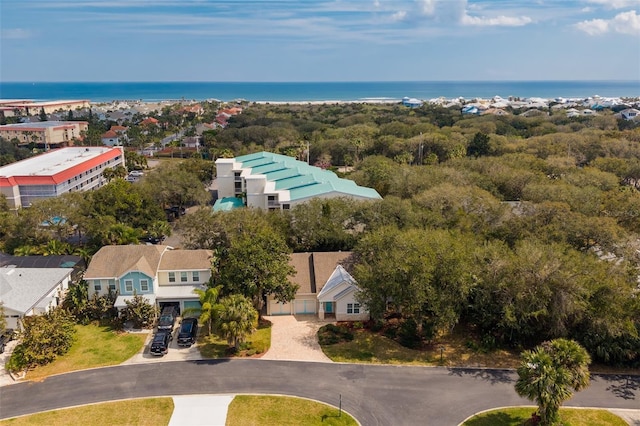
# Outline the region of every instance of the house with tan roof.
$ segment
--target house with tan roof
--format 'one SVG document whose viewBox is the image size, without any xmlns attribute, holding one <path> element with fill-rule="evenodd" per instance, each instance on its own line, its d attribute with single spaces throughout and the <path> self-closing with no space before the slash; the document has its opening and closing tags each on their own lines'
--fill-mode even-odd
<svg viewBox="0 0 640 426">
<path fill-rule="evenodd" d="M 103 247 L 94 255 L 84 275 L 84 280 L 89 284 L 89 294 L 105 295 L 111 293 L 116 295 L 115 307 L 122 310 L 126 305 L 126 301 L 131 299 L 136 295 L 141 295 L 157 307 L 174 306 L 181 312 L 185 309 L 199 307 L 199 298 L 192 290 L 197 289 L 204 289 L 211 276 L 210 270 L 212 253 L 207 250 L 174 250 L 168 245 L 112 245 Z"/>
<path fill-rule="evenodd" d="M 352 252 L 313 252 L 311 253 L 295 253 L 291 254 L 289 263 L 297 273 L 289 280 L 299 287 L 294 300 L 288 303 L 281 303 L 269 295 L 267 305 L 267 315 L 291 315 L 308 314 L 317 315 L 321 319 L 341 321 L 361 321 L 369 319 L 369 314 L 365 307 L 360 304 L 356 297 L 359 289 L 355 280 L 347 271 L 352 265 Z"/>
</svg>

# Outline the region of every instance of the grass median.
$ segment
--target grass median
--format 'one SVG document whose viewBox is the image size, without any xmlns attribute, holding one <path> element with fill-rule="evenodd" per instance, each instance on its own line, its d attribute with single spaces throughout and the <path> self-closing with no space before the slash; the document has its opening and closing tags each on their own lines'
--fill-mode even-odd
<svg viewBox="0 0 640 426">
<path fill-rule="evenodd" d="M 531 421 L 532 413 L 537 409 L 534 407 L 515 407 L 489 411 L 475 416 L 463 423 L 463 426 L 519 426 L 533 424 Z M 560 411 L 561 425 L 572 426 L 628 426 L 624 420 L 610 412 L 605 410 L 591 409 L 582 409 L 562 408 Z"/>
<path fill-rule="evenodd" d="M 348 414 L 328 405 L 315 401 L 293 397 L 246 395 L 237 395 L 228 407 L 226 425 L 231 426 L 247 425 L 258 426 L 300 426 L 356 426 L 357 422 Z M 168 425 L 174 410 L 173 399 L 169 397 L 161 398 L 138 399 L 95 404 L 72 408 L 49 411 L 1 421 L 0 426 L 46 425 L 50 426 L 83 425 L 98 423 L 109 425 Z"/>
<path fill-rule="evenodd" d="M 138 399 L 95 404 L 72 408 L 49 411 L 11 419 L 0 421 L 0 426 L 45 425 L 49 426 L 84 425 L 97 424 L 110 425 L 167 425 L 173 412 L 174 406 L 173 399 L 169 397 L 163 398 Z"/>
</svg>

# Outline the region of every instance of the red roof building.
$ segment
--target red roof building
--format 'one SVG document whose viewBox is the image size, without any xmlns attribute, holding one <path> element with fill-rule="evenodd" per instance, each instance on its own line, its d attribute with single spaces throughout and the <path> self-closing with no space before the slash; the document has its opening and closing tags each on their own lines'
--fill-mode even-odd
<svg viewBox="0 0 640 426">
<path fill-rule="evenodd" d="M 16 209 L 29 206 L 34 201 L 40 199 L 54 197 L 70 192 L 85 191 L 101 187 L 108 182 L 102 175 L 103 171 L 108 168 L 113 168 L 119 165 L 125 166 L 124 154 L 121 147 L 69 147 L 50 151 L 44 154 L 0 167 L 0 193 L 4 195 L 11 208 Z"/>
<path fill-rule="evenodd" d="M 149 117 L 140 122 L 140 125 L 146 126 L 147 125 L 158 125 L 159 121 L 156 119 L 152 117 Z"/>
</svg>

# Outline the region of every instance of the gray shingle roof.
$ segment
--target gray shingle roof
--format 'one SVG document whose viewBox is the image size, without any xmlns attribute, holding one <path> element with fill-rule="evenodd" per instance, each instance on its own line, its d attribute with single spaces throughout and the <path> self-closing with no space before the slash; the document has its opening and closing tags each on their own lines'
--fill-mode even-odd
<svg viewBox="0 0 640 426">
<path fill-rule="evenodd" d="M 0 268 L 0 301 L 2 301 L 5 307 L 18 312 L 25 313 L 35 306 L 53 289 L 62 281 L 72 273 L 73 269 L 69 268 Z"/>
</svg>

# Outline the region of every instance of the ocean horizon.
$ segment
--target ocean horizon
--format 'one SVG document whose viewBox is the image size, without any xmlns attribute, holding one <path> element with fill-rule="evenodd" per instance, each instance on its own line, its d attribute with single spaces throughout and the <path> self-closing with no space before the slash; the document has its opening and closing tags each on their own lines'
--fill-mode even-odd
<svg viewBox="0 0 640 426">
<path fill-rule="evenodd" d="M 383 100 L 395 101 L 407 97 L 425 100 L 443 97 L 449 99 L 462 97 L 466 99 L 500 97 L 540 98 L 553 99 L 558 98 L 619 97 L 640 98 L 640 80 L 622 81 L 417 81 L 373 82 L 0 82 L 0 99 L 13 99 L 42 101 L 65 100 L 87 100 L 93 103 L 111 102 L 118 100 L 133 100 L 147 102 L 170 100 L 218 100 L 226 102 L 240 100 L 256 102 L 354 101 Z"/>
</svg>

